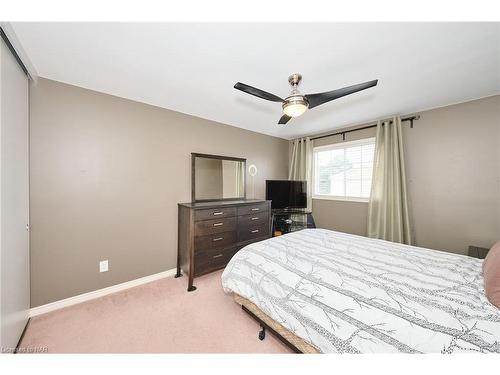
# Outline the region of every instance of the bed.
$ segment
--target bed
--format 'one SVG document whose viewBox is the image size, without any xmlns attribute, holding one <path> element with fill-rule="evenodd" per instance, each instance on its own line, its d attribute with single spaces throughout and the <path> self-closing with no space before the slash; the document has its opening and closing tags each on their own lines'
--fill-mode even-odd
<svg viewBox="0 0 500 375">
<path fill-rule="evenodd" d="M 236 301 L 248 312 L 299 350 L 306 353 L 387 353 L 392 352 L 415 353 L 446 353 L 467 352 L 500 353 L 500 310 L 488 302 L 483 290 L 482 260 L 464 256 L 321 229 L 306 229 L 249 245 L 239 251 L 231 260 L 222 274 L 222 285 L 226 293 L 233 294 Z"/>
</svg>

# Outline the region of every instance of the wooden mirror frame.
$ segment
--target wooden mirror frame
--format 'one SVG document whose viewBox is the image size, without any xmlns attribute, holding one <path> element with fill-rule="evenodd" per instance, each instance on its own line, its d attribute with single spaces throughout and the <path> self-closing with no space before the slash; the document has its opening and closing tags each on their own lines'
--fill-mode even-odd
<svg viewBox="0 0 500 375">
<path fill-rule="evenodd" d="M 192 171 L 191 176 L 191 202 L 202 202 L 225 201 L 229 201 L 246 200 L 246 193 L 247 195 L 246 186 L 246 163 L 247 159 L 234 157 L 225 156 L 209 154 L 197 153 L 191 153 L 191 167 Z M 244 194 L 243 197 L 232 198 L 210 199 L 195 199 L 195 161 L 197 157 L 214 159 L 236 161 L 243 163 L 243 190 Z"/>
</svg>

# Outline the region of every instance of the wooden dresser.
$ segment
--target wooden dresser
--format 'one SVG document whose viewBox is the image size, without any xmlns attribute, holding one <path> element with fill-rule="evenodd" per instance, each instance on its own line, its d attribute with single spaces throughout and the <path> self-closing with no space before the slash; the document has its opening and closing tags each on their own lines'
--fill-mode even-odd
<svg viewBox="0 0 500 375">
<path fill-rule="evenodd" d="M 469 256 L 481 259 L 485 259 L 489 251 L 489 249 L 471 245 L 468 249 L 468 256 Z"/>
<path fill-rule="evenodd" d="M 238 200 L 236 201 L 225 201 L 186 203 L 178 203 L 178 240 L 177 277 L 182 275 L 181 271 L 188 276 L 188 291 L 197 290 L 193 283 L 193 278 L 225 267 L 234 254 L 243 247 L 251 243 L 263 240 L 271 237 L 271 201 L 261 200 Z"/>
</svg>

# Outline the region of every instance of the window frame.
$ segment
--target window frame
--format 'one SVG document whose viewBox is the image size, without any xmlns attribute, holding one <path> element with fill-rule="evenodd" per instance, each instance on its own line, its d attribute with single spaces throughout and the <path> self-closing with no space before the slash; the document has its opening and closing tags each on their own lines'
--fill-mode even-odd
<svg viewBox="0 0 500 375">
<path fill-rule="evenodd" d="M 347 141 L 325 145 L 313 147 L 313 154 L 312 177 L 312 199 L 325 200 L 341 201 L 354 202 L 359 202 L 368 203 L 371 198 L 359 197 L 327 195 L 316 195 L 316 181 L 315 177 L 316 169 L 315 161 L 316 162 L 316 151 L 326 150 L 343 149 L 348 147 L 365 145 L 366 144 L 375 144 L 376 138 L 374 137 L 369 137 L 351 141 Z M 374 160 L 375 163 L 375 157 Z"/>
</svg>

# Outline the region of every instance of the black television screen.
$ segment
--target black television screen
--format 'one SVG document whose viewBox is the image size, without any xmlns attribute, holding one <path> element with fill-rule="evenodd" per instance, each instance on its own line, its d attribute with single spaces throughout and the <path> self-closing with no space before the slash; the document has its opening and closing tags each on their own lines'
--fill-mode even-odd
<svg viewBox="0 0 500 375">
<path fill-rule="evenodd" d="M 271 209 L 282 209 L 305 208 L 307 207 L 307 195 L 306 190 L 307 188 L 306 181 L 275 180 L 266 180 L 266 199 L 271 201 Z"/>
</svg>

